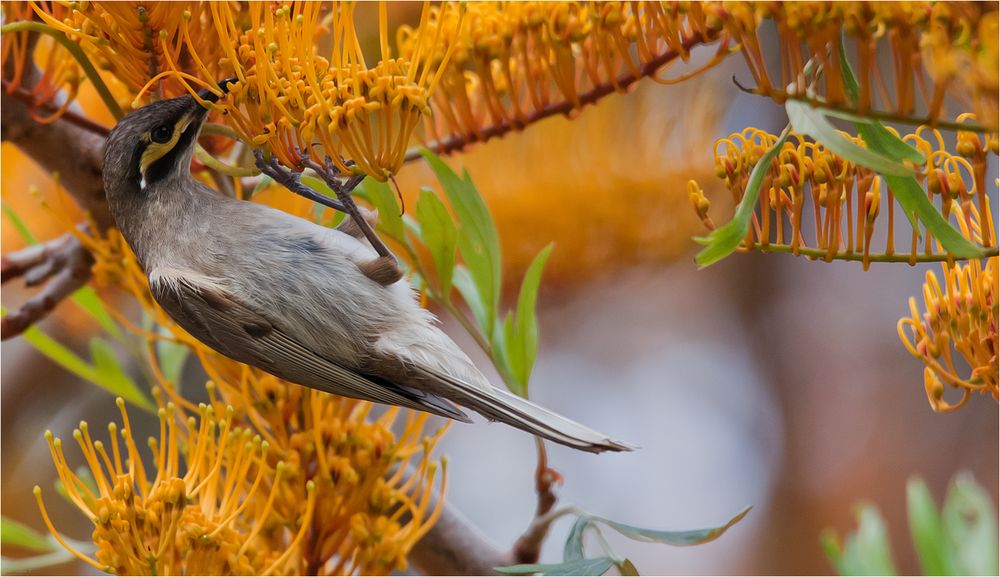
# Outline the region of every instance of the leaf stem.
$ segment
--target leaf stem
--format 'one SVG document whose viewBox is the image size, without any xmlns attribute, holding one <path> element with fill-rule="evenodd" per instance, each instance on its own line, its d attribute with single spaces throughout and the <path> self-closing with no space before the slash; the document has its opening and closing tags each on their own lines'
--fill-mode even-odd
<svg viewBox="0 0 1000 577">
<path fill-rule="evenodd" d="M 0 33 L 4 34 L 28 31 L 46 34 L 52 37 L 57 42 L 67 49 L 74 58 L 81 66 L 84 72 L 94 86 L 102 100 L 108 109 L 117 120 L 121 119 L 124 114 L 111 92 L 80 46 L 74 42 L 64 33 L 46 24 L 32 21 L 22 21 L 10 23 L 0 27 Z"/>
<path fill-rule="evenodd" d="M 772 244 L 754 243 L 751 248 L 741 247 L 745 251 L 755 250 L 764 253 L 792 253 L 812 259 L 851 261 L 866 261 L 864 253 L 853 252 L 849 253 L 839 252 L 830 256 L 827 250 L 814 248 L 799 247 L 794 252 L 792 246 L 787 244 Z M 874 262 L 895 263 L 899 262 L 916 263 L 924 263 L 945 262 L 949 260 L 971 260 L 966 258 L 957 257 L 948 253 L 933 253 L 931 254 L 870 254 L 866 257 L 868 262 Z M 984 258 L 998 257 L 998 247 L 987 248 Z"/>
</svg>

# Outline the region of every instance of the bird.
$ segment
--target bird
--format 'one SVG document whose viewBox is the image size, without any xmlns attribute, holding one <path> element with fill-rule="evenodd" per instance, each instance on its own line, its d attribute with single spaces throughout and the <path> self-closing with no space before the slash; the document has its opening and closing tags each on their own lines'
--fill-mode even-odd
<svg viewBox="0 0 1000 577">
<path fill-rule="evenodd" d="M 559 444 L 588 452 L 629 451 L 635 448 L 493 385 L 439 325 L 435 316 L 419 305 L 418 295 L 405 277 L 388 283 L 375 280 L 363 269 L 380 257 L 352 227 L 329 228 L 262 204 L 227 196 L 196 180 L 190 172 L 191 159 L 208 110 L 189 94 L 141 106 L 119 120 L 109 134 L 105 148 L 103 182 L 112 217 L 147 277 L 153 298 L 182 329 L 218 353 L 271 374 L 287 382 L 346 397 L 419 410 L 463 422 L 472 422 L 464 408 Z M 198 96 L 214 104 L 221 96 L 203 89 Z M 225 80 L 218 84 L 224 96 L 228 85 Z"/>
</svg>

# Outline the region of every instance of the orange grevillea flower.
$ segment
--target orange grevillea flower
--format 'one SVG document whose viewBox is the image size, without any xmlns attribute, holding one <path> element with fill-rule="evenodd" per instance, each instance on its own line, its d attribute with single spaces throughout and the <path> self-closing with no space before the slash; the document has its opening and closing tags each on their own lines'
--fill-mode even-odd
<svg viewBox="0 0 1000 577">
<path fill-rule="evenodd" d="M 963 406 L 973 392 L 992 395 L 994 399 L 1000 399 L 998 387 L 998 356 L 997 300 L 998 256 L 966 263 L 942 263 L 942 281 L 932 271 L 928 271 L 923 289 L 924 311 L 920 311 L 915 298 L 909 298 L 910 315 L 899 321 L 898 332 L 906 348 L 925 363 L 924 384 L 931 407 L 936 411 L 951 411 Z M 989 210 L 982 216 L 973 204 L 968 225 L 965 218 L 960 218 L 962 232 L 970 239 L 981 241 L 987 222 L 993 222 Z M 961 396 L 956 403 L 945 399 L 945 387 L 960 390 Z"/>
<path fill-rule="evenodd" d="M 752 218 L 752 229 L 744 244 L 745 249 L 790 253 L 815 258 L 862 261 L 866 269 L 872 261 L 941 261 L 947 259 L 928 232 L 920 243 L 921 230 L 913 230 L 907 252 L 897 251 L 895 228 L 910 221 L 894 218 L 892 193 L 877 174 L 831 152 L 821 144 L 793 134 L 766 174 L 758 206 Z M 944 217 L 964 218 L 968 226 L 973 204 L 982 213 L 988 212 L 989 198 L 985 180 L 986 156 L 995 145 L 995 135 L 981 140 L 972 132 L 960 132 L 961 148 L 969 157 L 949 153 L 941 133 L 921 126 L 914 133 L 902 136 L 927 158 L 923 180 L 929 195 L 936 198 Z M 742 199 L 752 170 L 764 152 L 776 142 L 777 137 L 753 127 L 716 142 L 716 174 L 723 181 L 737 203 Z M 709 203 L 695 182 L 689 185 L 689 196 L 699 217 L 710 229 L 715 228 L 708 216 Z M 990 247 L 995 244 L 992 227 L 990 223 L 982 240 Z M 881 250 L 875 246 L 876 232 L 881 228 L 883 238 Z M 953 205 L 963 208 L 962 217 L 954 212 Z M 850 136 L 858 145 L 865 145 L 860 138 Z M 961 115 L 959 121 L 969 120 L 972 115 Z"/>
<path fill-rule="evenodd" d="M 209 18 L 207 5 L 199 2 L 71 2 L 63 9 L 57 3 L 29 2 L 38 18 L 78 43 L 98 69 L 108 71 L 106 77 L 119 81 L 129 98 L 125 104 L 153 79 L 162 78 L 161 74 L 168 70 L 209 69 L 217 78 L 222 52 Z M 158 84 L 156 97 L 170 97 L 183 93 L 184 86 L 176 81 Z"/>
<path fill-rule="evenodd" d="M 298 149 L 309 151 L 315 157 L 330 156 L 341 171 L 348 171 L 347 160 L 354 161 L 357 170 L 384 181 L 401 167 L 412 134 L 422 115 L 429 113 L 428 101 L 450 52 L 447 47 L 435 51 L 443 39 L 437 36 L 428 37 L 429 50 L 394 58 L 388 39 L 387 7 L 383 2 L 379 8 L 380 53 L 377 59 L 366 58 L 360 47 L 354 21 L 355 4 L 348 2 L 318 3 L 308 2 L 277 3 L 251 2 L 242 7 L 227 3 L 210 3 L 211 19 L 225 52 L 224 63 L 236 79 L 227 101 L 228 121 L 246 141 L 258 146 L 266 145 L 284 163 L 292 167 L 299 163 Z M 210 68 L 200 70 L 203 81 L 216 78 Z M 442 60 L 432 60 L 430 55 L 442 55 Z M 332 47 L 321 51 L 319 45 Z M 456 5 L 448 10 L 460 11 Z"/>
<path fill-rule="evenodd" d="M 446 151 L 514 129 L 518 129 L 550 113 L 570 113 L 612 92 L 622 92 L 642 77 L 657 78 L 655 74 L 676 58 L 687 60 L 692 46 L 717 39 L 718 29 L 708 25 L 700 3 L 644 2 L 476 2 L 467 4 L 467 12 L 460 27 L 457 11 L 448 4 L 433 8 L 417 28 L 402 26 L 397 35 L 402 56 L 426 54 L 434 61 L 446 62 L 438 90 L 432 98 L 433 117 L 426 117 L 426 138 L 437 141 L 439 149 Z M 718 55 L 704 69 L 721 60 L 727 50 L 724 42 Z"/>
</svg>

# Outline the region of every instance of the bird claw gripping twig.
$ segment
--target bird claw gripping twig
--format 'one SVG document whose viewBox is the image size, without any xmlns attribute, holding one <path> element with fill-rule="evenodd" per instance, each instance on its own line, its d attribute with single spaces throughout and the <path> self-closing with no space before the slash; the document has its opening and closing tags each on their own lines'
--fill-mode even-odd
<svg viewBox="0 0 1000 577">
<path fill-rule="evenodd" d="M 341 174 L 328 157 L 323 166 L 312 160 L 305 151 L 297 150 L 297 154 L 302 160 L 303 166 L 312 170 L 336 193 L 338 199 L 332 199 L 314 190 L 301 182 L 301 174 L 285 168 L 273 157 L 265 159 L 262 151 L 258 148 L 254 153 L 257 167 L 266 175 L 289 190 L 323 205 L 345 213 L 350 216 L 356 229 L 369 241 L 378 254 L 378 258 L 360 264 L 359 268 L 366 276 L 384 286 L 395 283 L 404 276 L 394 256 L 374 231 L 366 216 L 354 202 L 351 193 L 364 179 L 364 175 L 351 175 L 341 181 Z M 352 162 L 348 161 L 347 166 L 352 166 Z"/>
<path fill-rule="evenodd" d="M 45 283 L 41 290 L 16 310 L 9 313 L 0 322 L 0 339 L 5 340 L 18 335 L 50 313 L 58 303 L 86 284 L 91 275 L 91 268 L 94 263 L 94 258 L 73 234 L 67 233 L 46 243 L 30 246 L 3 256 L 0 266 L 0 283 L 5 284 L 11 279 L 24 277 L 26 286 L 33 287 Z"/>
</svg>

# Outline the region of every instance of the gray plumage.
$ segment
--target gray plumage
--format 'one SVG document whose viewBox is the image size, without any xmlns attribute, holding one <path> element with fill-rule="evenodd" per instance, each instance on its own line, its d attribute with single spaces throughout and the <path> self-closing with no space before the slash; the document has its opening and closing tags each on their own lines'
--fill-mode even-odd
<svg viewBox="0 0 1000 577">
<path fill-rule="evenodd" d="M 326 228 L 264 205 L 228 198 L 197 181 L 190 175 L 190 160 L 206 112 L 191 96 L 153 103 L 124 117 L 110 133 L 106 150 L 104 181 L 111 212 L 149 279 L 153 297 L 180 326 L 216 351 L 294 383 L 345 396 L 420 410 L 463 421 L 470 420 L 455 404 L 558 443 L 592 452 L 629 450 L 633 448 L 494 386 L 437 325 L 433 315 L 419 306 L 414 291 L 404 279 L 384 287 L 364 274 L 358 266 L 378 257 L 368 242 L 347 231 Z M 169 127 L 174 144 L 161 142 Z"/>
</svg>

